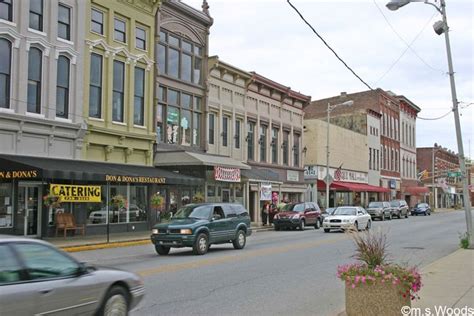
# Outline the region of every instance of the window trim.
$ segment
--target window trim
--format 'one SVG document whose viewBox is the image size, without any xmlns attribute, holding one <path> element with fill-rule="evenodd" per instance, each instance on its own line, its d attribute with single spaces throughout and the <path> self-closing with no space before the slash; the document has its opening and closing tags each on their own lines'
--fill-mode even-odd
<svg viewBox="0 0 474 316">
<path fill-rule="evenodd" d="M 124 43 L 126 44 L 127 42 L 127 21 L 124 19 L 117 16 L 114 16 L 114 29 L 113 40 L 117 42 Z M 115 23 L 117 21 L 122 22 L 124 25 L 124 31 L 117 30 Z M 123 33 L 124 40 L 117 39 L 116 35 L 117 31 L 119 33 Z"/>
<path fill-rule="evenodd" d="M 140 26 L 136 26 L 135 29 L 135 48 L 145 51 L 147 51 L 148 47 L 147 43 L 147 39 L 148 33 L 145 27 Z M 144 38 L 142 39 L 137 36 L 137 30 L 142 30 L 145 34 L 144 33 Z M 143 48 L 139 47 L 138 47 L 137 43 L 138 43 L 137 39 L 140 39 L 138 40 L 143 41 L 144 46 Z"/>
<path fill-rule="evenodd" d="M 37 91 L 36 95 L 38 103 L 36 105 L 36 110 L 37 111 L 33 112 L 28 111 L 28 90 L 27 93 L 27 108 L 26 112 L 30 114 L 33 114 L 42 115 L 42 87 L 44 67 L 43 66 L 43 51 L 40 49 L 36 47 L 31 47 L 29 51 L 28 52 L 28 65 L 27 84 L 29 85 L 30 78 L 29 71 L 30 66 L 29 63 L 29 58 L 32 50 L 38 50 L 40 53 L 40 70 L 39 81 L 32 80 L 30 80 L 35 82 L 38 85 L 39 82 L 39 88 Z"/>
<path fill-rule="evenodd" d="M 7 85 L 5 93 L 6 97 L 6 102 L 5 107 L 0 107 L 0 109 L 4 110 L 7 109 L 11 109 L 11 101 L 10 103 L 12 89 L 11 80 L 12 66 L 13 52 L 12 47 L 13 49 L 13 43 L 8 39 L 0 36 L 0 40 L 4 40 L 7 44 L 9 47 L 9 54 L 10 52 L 9 61 L 8 74 L 4 73 L 0 73 L 8 78 L 7 79 Z"/>
<path fill-rule="evenodd" d="M 91 7 L 91 11 L 90 26 L 90 31 L 93 33 L 98 34 L 102 36 L 104 36 L 104 31 L 105 17 L 104 19 L 105 14 L 106 13 L 101 10 L 100 10 L 95 7 Z M 92 11 L 96 11 L 96 12 L 101 14 L 102 18 L 102 22 L 100 23 L 94 20 L 93 17 Z M 101 29 L 101 33 L 99 33 L 94 30 L 93 29 L 93 23 L 98 24 L 100 25 Z"/>
<path fill-rule="evenodd" d="M 12 1 L 9 3 L 4 2 L 1 4 L 8 6 L 7 17 L 8 15 L 7 19 L 0 18 L 0 20 L 6 21 L 13 22 L 13 1 Z"/>
<path fill-rule="evenodd" d="M 104 56 L 100 54 L 93 52 L 90 55 L 90 62 L 89 68 L 92 67 L 92 56 L 95 55 L 99 57 L 100 57 L 101 66 L 100 77 L 100 86 L 95 86 L 90 79 L 91 75 L 91 71 L 89 74 L 89 102 L 88 117 L 91 118 L 98 120 L 103 120 L 103 116 L 102 118 L 103 113 L 102 109 L 103 105 L 103 74 Z M 91 116 L 90 107 L 91 86 L 93 86 L 96 88 L 100 89 L 100 99 L 99 97 L 100 102 L 98 105 L 98 111 L 99 115 L 97 116 Z"/>
<path fill-rule="evenodd" d="M 114 61 L 113 59 L 112 80 L 113 81 L 114 81 L 115 75 L 115 65 L 116 63 L 120 63 L 123 67 L 123 73 L 121 90 L 116 90 L 112 81 L 112 85 L 112 122 L 117 123 L 125 124 L 125 98 L 126 76 L 127 78 L 126 70 L 126 66 L 125 62 L 115 59 Z M 121 105 L 120 103 L 121 111 L 121 120 L 115 120 L 114 115 L 114 95 L 115 91 L 121 95 Z"/>
</svg>

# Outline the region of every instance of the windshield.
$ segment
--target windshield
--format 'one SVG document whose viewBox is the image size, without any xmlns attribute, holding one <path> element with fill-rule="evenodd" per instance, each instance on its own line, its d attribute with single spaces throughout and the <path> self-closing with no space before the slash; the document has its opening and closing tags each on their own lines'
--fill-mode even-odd
<svg viewBox="0 0 474 316">
<path fill-rule="evenodd" d="M 383 202 L 370 202 L 368 207 L 383 207 Z"/>
<path fill-rule="evenodd" d="M 356 210 L 355 208 L 339 207 L 334 211 L 333 215 L 345 215 L 352 216 L 356 215 Z"/>
<path fill-rule="evenodd" d="M 418 205 L 417 203 L 415 207 L 427 207 L 427 204 L 425 203 L 418 203 Z"/>
<path fill-rule="evenodd" d="M 201 206 L 191 205 L 187 205 L 187 206 L 180 208 L 173 217 L 173 219 L 184 219 L 188 218 L 201 219 L 210 219 L 211 207 L 207 205 Z"/>
<path fill-rule="evenodd" d="M 391 201 L 390 204 L 392 207 L 395 207 L 400 205 L 400 202 L 398 201 Z"/>
<path fill-rule="evenodd" d="M 304 211 L 304 204 L 288 204 L 283 207 L 283 211 L 287 211 L 302 212 Z"/>
<path fill-rule="evenodd" d="M 333 214 L 336 209 L 337 208 L 328 208 L 327 210 L 326 208 L 326 213 L 330 215 Z"/>
</svg>

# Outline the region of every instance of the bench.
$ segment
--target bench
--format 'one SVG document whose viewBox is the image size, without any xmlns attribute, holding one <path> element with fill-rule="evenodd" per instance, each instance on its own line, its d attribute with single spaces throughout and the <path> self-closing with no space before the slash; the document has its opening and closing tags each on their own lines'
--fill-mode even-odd
<svg viewBox="0 0 474 316">
<path fill-rule="evenodd" d="M 75 221 L 74 215 L 71 213 L 65 213 L 61 212 L 56 214 L 56 238 L 58 234 L 59 229 L 64 231 L 64 237 L 68 236 L 67 235 L 67 231 L 73 231 L 82 230 L 82 234 L 84 237 L 85 233 L 85 226 L 84 224 L 80 225 L 77 225 Z"/>
</svg>

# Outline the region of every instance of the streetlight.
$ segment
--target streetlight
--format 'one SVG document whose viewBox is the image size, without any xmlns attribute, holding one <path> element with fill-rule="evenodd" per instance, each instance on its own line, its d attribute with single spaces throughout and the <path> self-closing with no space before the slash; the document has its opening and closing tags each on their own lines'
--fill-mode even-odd
<svg viewBox="0 0 474 316">
<path fill-rule="evenodd" d="M 330 208 L 329 207 L 329 190 L 330 182 L 332 182 L 329 173 L 329 142 L 330 120 L 330 114 L 336 107 L 341 106 L 352 106 L 354 102 L 351 100 L 338 104 L 332 105 L 328 102 L 327 111 L 327 134 L 326 155 L 326 175 L 325 179 L 326 187 L 326 209 Z"/>
<path fill-rule="evenodd" d="M 445 34 L 445 40 L 448 62 L 448 66 L 450 81 L 451 93 L 453 106 L 452 110 L 454 115 L 455 124 L 461 174 L 463 185 L 463 199 L 466 219 L 467 231 L 470 247 L 474 247 L 473 225 L 472 221 L 471 206 L 470 198 L 469 194 L 465 161 L 461 130 L 455 84 L 454 75 L 449 37 L 449 29 L 447 21 L 445 0 L 440 0 L 440 4 L 439 7 L 433 3 L 432 3 L 427 0 L 392 0 L 386 5 L 389 10 L 394 11 L 411 2 L 421 2 L 433 6 L 442 16 L 442 21 L 436 22 L 433 26 L 435 31 L 438 35 Z"/>
</svg>

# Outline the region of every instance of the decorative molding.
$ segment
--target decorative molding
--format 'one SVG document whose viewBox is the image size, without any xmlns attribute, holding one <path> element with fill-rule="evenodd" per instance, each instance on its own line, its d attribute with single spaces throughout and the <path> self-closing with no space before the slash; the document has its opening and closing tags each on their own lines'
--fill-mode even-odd
<svg viewBox="0 0 474 316">
<path fill-rule="evenodd" d="M 41 46 L 44 54 L 44 56 L 49 57 L 50 51 L 53 46 L 50 43 L 45 40 L 41 38 L 38 38 L 26 37 L 26 51 L 29 51 L 31 47 L 31 45 L 35 46 Z"/>
<path fill-rule="evenodd" d="M 2 27 L 4 26 L 0 27 L 0 37 L 4 37 L 8 39 L 13 43 L 13 47 L 17 49 L 20 47 L 20 44 L 22 37 L 23 36 L 14 29 L 10 27 Z"/>
<path fill-rule="evenodd" d="M 76 51 L 69 47 L 56 47 L 55 52 L 55 59 L 58 59 L 61 54 L 65 54 L 69 56 L 71 60 L 71 63 L 75 65 L 77 61 L 77 58 L 79 54 Z"/>
</svg>

